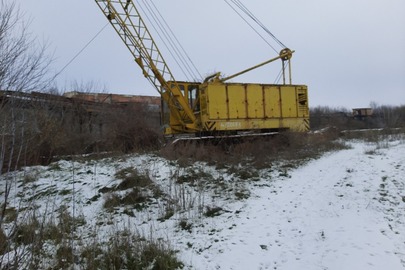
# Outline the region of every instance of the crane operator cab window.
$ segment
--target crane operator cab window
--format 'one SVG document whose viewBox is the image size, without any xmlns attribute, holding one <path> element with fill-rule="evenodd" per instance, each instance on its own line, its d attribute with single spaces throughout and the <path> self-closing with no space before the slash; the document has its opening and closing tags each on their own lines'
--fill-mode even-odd
<svg viewBox="0 0 405 270">
<path fill-rule="evenodd" d="M 172 82 L 170 82 L 170 87 L 174 88 L 177 85 L 178 88 L 188 104 L 189 108 L 195 113 L 199 113 L 200 109 L 199 96 L 199 83 L 189 82 L 177 82 L 176 84 Z"/>
<path fill-rule="evenodd" d="M 199 84 L 197 83 L 183 82 L 177 82 L 177 86 L 178 86 L 183 96 L 187 101 L 189 108 L 195 112 L 199 112 L 200 108 L 199 107 Z M 171 84 L 171 88 L 172 87 L 176 86 L 173 84 Z"/>
<path fill-rule="evenodd" d="M 190 107 L 194 110 L 192 111 L 197 112 L 200 110 L 199 107 L 198 93 L 199 93 L 198 85 L 194 84 L 190 84 L 187 88 L 188 96 L 188 100 Z"/>
<path fill-rule="evenodd" d="M 178 85 L 183 96 L 186 96 L 185 89 L 185 85 L 182 84 L 178 84 Z"/>
</svg>

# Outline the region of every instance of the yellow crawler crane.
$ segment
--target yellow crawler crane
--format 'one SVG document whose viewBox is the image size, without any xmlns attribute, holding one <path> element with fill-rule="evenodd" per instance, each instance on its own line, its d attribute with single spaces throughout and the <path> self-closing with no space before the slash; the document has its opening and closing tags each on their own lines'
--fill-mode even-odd
<svg viewBox="0 0 405 270">
<path fill-rule="evenodd" d="M 290 61 L 293 51 L 286 48 L 282 50 L 278 56 L 265 62 L 228 77 L 222 79 L 220 72 L 210 76 L 202 82 L 190 82 L 176 81 L 145 24 L 136 6 L 132 0 L 95 0 L 100 8 L 132 54 L 144 75 L 155 87 L 163 99 L 162 116 L 166 135 L 177 135 L 184 134 L 200 136 L 233 136 L 238 134 L 265 133 L 282 130 L 288 130 L 304 132 L 309 130 L 309 115 L 307 85 L 293 85 L 291 81 L 291 68 Z M 228 80 L 279 59 L 281 59 L 283 67 L 283 84 L 226 83 Z M 287 65 L 289 78 L 286 84 L 286 73 Z"/>
</svg>

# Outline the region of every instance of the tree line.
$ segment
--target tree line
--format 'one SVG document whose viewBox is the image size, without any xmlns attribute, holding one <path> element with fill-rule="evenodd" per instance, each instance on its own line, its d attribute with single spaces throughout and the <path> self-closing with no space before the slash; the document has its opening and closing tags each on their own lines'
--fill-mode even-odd
<svg viewBox="0 0 405 270">
<path fill-rule="evenodd" d="M 340 130 L 365 129 L 382 128 L 405 128 L 405 105 L 398 106 L 378 105 L 374 102 L 369 105 L 372 112 L 370 116 L 358 117 L 351 111 L 345 108 L 333 108 L 325 106 L 319 106 L 310 109 L 310 117 L 311 129 L 315 130 L 330 127 L 334 127 Z"/>
</svg>

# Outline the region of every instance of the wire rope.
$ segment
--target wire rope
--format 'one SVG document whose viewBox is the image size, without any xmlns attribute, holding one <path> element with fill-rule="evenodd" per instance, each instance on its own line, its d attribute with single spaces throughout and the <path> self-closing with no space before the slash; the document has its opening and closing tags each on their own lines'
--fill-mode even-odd
<svg viewBox="0 0 405 270">
<path fill-rule="evenodd" d="M 171 42 L 166 40 L 168 39 L 164 37 L 165 33 L 162 29 L 160 24 L 156 22 L 156 18 L 152 15 L 147 6 L 145 9 L 142 5 L 139 5 L 140 10 L 143 12 L 143 17 L 147 19 L 150 23 L 150 24 L 157 34 L 161 40 L 163 45 L 167 48 L 170 46 L 166 43 L 169 42 L 169 43 Z M 175 56 L 172 50 L 168 49 L 169 53 L 172 57 L 178 66 L 185 77 L 189 80 L 189 76 L 183 68 L 179 61 Z M 154 20 L 156 24 L 153 23 Z"/>
<path fill-rule="evenodd" d="M 224 0 L 229 7 L 231 7 L 238 16 L 240 16 L 240 18 L 248 24 L 248 25 L 265 43 L 277 53 L 279 52 L 270 44 L 268 40 L 263 36 L 254 28 L 252 24 L 248 22 L 238 10 L 227 1 L 229 0 Z"/>
<path fill-rule="evenodd" d="M 281 47 L 286 48 L 286 46 L 269 30 L 253 13 L 239 0 L 230 0 L 240 7 L 253 21 L 254 21 L 267 33 L 278 43 Z"/>
<path fill-rule="evenodd" d="M 196 79 L 194 78 L 198 77 L 191 67 L 187 60 L 181 52 L 181 51 L 174 40 L 179 40 L 173 37 L 174 35 L 170 28 L 155 6 L 153 7 L 143 0 L 142 1 L 144 5 L 143 7 L 141 4 L 140 9 L 141 9 L 162 41 L 163 45 L 167 48 L 170 54 L 188 81 L 190 81 L 190 77 Z"/>
<path fill-rule="evenodd" d="M 193 68 L 194 70 L 202 81 L 203 77 L 188 54 L 182 45 L 179 41 L 169 25 L 162 15 L 153 2 L 153 1 L 151 2 L 157 12 L 162 19 L 165 24 L 169 30 L 171 34 L 176 41 L 179 46 Z"/>
<path fill-rule="evenodd" d="M 281 79 L 283 72 L 283 68 L 281 68 L 279 72 L 274 81 L 274 84 L 278 84 Z"/>
<path fill-rule="evenodd" d="M 109 24 L 110 23 L 106 23 L 90 40 L 90 41 L 86 43 L 78 53 L 74 56 L 72 58 L 60 71 L 55 74 L 51 80 L 52 81 L 56 79 L 66 68 L 76 60 L 78 56 L 80 56 L 87 47 L 96 39 Z"/>
<path fill-rule="evenodd" d="M 278 52 L 263 35 L 260 34 L 258 30 L 249 23 L 245 17 L 240 12 L 241 11 L 247 16 L 254 22 L 262 28 L 277 44 L 283 48 L 287 48 L 286 47 L 263 23 L 245 6 L 240 0 L 224 0 L 228 6 L 230 6 L 234 11 L 236 13 L 247 23 L 252 30 L 258 34 L 261 39 L 265 41 L 274 51 L 278 53 Z M 235 8 L 237 7 L 240 11 Z"/>
</svg>

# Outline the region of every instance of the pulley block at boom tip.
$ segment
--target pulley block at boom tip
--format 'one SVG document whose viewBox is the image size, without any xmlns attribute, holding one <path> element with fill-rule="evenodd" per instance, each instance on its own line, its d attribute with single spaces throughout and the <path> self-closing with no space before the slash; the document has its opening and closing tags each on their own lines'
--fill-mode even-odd
<svg viewBox="0 0 405 270">
<path fill-rule="evenodd" d="M 293 51 L 288 48 L 285 48 L 280 51 L 279 57 L 284 61 L 290 60 L 292 58 L 292 54 L 296 51 Z"/>
</svg>

